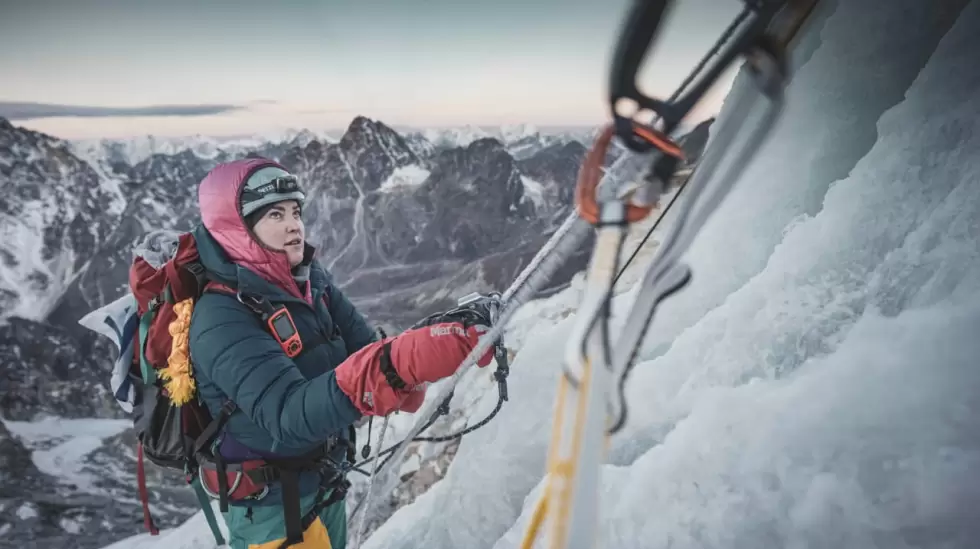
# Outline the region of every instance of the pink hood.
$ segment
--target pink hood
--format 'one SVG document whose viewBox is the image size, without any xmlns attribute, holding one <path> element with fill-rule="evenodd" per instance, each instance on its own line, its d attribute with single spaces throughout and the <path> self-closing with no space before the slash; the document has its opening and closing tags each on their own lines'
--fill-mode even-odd
<svg viewBox="0 0 980 549">
<path fill-rule="evenodd" d="M 208 173 L 199 186 L 199 205 L 203 224 L 217 242 L 224 250 L 232 262 L 255 272 L 268 281 L 279 286 L 295 297 L 309 300 L 309 289 L 307 284 L 307 296 L 302 295 L 293 277 L 286 253 L 266 248 L 255 239 L 245 224 L 239 208 L 239 196 L 247 175 L 264 166 L 274 166 L 286 169 L 279 164 L 270 160 L 253 158 L 234 161 L 218 165 Z"/>
</svg>

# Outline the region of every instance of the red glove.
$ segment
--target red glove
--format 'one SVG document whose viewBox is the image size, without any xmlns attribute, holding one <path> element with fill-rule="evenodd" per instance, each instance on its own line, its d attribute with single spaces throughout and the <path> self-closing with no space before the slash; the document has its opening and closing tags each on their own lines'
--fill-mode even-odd
<svg viewBox="0 0 980 549">
<path fill-rule="evenodd" d="M 478 342 L 479 338 L 488 328 L 480 323 L 464 328 L 463 322 L 441 322 L 409 330 L 395 337 L 376 342 L 357 351 L 334 370 L 338 385 L 363 415 L 386 415 L 396 409 L 415 413 L 424 401 L 426 382 L 434 382 L 453 375 Z M 478 367 L 486 367 L 493 359 L 493 346 L 478 361 Z"/>
</svg>

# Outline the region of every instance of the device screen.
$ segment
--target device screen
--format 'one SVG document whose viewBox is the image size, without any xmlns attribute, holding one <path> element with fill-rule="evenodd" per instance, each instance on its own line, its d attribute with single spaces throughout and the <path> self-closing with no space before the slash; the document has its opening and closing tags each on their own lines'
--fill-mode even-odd
<svg viewBox="0 0 980 549">
<path fill-rule="evenodd" d="M 279 314 L 272 321 L 275 331 L 283 341 L 287 340 L 294 335 L 295 331 L 287 314 Z"/>
</svg>

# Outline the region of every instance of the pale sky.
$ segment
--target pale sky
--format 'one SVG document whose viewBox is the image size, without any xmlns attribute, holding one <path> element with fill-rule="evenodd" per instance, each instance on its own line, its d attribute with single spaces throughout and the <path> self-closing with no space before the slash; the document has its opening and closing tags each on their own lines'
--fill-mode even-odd
<svg viewBox="0 0 980 549">
<path fill-rule="evenodd" d="M 537 126 L 599 125 L 607 120 L 606 90 L 609 58 L 620 25 L 632 0 L 223 0 L 0 0 L 0 116 L 11 118 L 13 123 L 67 138 L 142 135 L 220 135 L 251 134 L 288 128 L 341 129 L 358 113 L 395 126 L 431 127 L 530 123 Z M 652 56 L 646 62 L 640 81 L 644 90 L 667 97 L 737 14 L 741 0 L 678 0 Z M 717 111 L 729 80 L 707 102 L 701 116 Z"/>
</svg>

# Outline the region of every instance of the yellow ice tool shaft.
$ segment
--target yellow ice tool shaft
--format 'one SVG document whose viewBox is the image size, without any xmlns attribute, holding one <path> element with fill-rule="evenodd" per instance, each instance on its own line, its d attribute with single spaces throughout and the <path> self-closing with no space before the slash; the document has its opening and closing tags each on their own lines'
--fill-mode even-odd
<svg viewBox="0 0 980 549">
<path fill-rule="evenodd" d="M 547 465 L 546 489 L 536 507 L 522 545 L 526 549 L 531 549 L 547 517 L 547 547 L 554 549 L 590 549 L 595 546 L 598 524 L 600 468 L 606 449 L 608 411 L 607 402 L 611 381 L 606 344 L 610 292 L 618 265 L 619 256 L 628 225 L 615 222 L 624 216 L 623 203 L 613 202 L 604 206 L 604 222 L 598 230 L 587 279 L 588 283 L 566 351 L 565 370 L 560 377 L 554 411 L 554 421 Z"/>
</svg>

